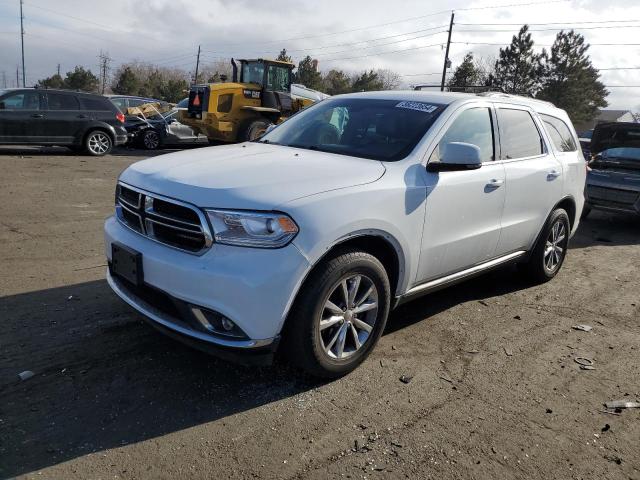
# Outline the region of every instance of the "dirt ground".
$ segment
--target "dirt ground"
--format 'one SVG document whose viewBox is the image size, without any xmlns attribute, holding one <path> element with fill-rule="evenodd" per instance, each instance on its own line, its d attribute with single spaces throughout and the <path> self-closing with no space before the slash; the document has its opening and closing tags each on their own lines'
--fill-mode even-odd
<svg viewBox="0 0 640 480">
<path fill-rule="evenodd" d="M 62 149 L 1 149 L 0 153 L 0 477 L 75 479 L 231 478 L 640 479 L 640 409 L 627 409 L 616 415 L 604 413 L 603 402 L 617 399 L 640 400 L 640 222 L 637 218 L 594 213 L 581 226 L 560 276 L 543 286 L 528 286 L 510 267 L 410 303 L 393 312 L 386 332 L 372 355 L 357 371 L 339 380 L 322 384 L 283 365 L 258 369 L 234 366 L 183 346 L 157 333 L 111 292 L 106 283 L 101 224 L 112 211 L 115 180 L 121 170 L 147 154 L 128 150 L 100 159 L 75 156 Z M 592 358 L 596 370 L 580 370 L 575 357 Z M 590 333 L 571 329 L 577 323 L 594 326 Z M 22 382 L 17 375 L 28 369 L 36 375 Z"/>
</svg>

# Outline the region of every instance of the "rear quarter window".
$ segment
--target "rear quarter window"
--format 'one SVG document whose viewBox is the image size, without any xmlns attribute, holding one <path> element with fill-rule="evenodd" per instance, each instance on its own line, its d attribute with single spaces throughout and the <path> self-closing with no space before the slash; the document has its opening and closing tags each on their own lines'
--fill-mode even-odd
<svg viewBox="0 0 640 480">
<path fill-rule="evenodd" d="M 577 147 L 571 131 L 564 121 L 550 115 L 540 114 L 540 117 L 543 121 L 544 127 L 552 141 L 556 149 L 561 152 L 573 152 L 577 151 Z"/>
<path fill-rule="evenodd" d="M 500 132 L 501 154 L 501 159 L 516 159 L 537 156 L 543 154 L 543 142 L 537 127 L 530 113 L 525 110 L 521 110 L 505 108 L 498 108 L 498 120 Z"/>
<path fill-rule="evenodd" d="M 86 110 L 99 111 L 113 111 L 113 107 L 108 99 L 100 99 L 84 97 L 80 97 L 80 102 L 82 109 Z"/>
</svg>

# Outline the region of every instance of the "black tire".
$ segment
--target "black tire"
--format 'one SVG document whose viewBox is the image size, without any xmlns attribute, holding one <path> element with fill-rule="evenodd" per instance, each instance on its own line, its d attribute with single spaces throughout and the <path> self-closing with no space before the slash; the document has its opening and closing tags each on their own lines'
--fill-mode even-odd
<svg viewBox="0 0 640 480">
<path fill-rule="evenodd" d="M 530 255 L 528 262 L 522 265 L 522 270 L 529 278 L 537 283 L 543 283 L 548 281 L 555 277 L 561 268 L 566 256 L 570 231 L 570 223 L 568 215 L 564 209 L 558 208 L 552 212 L 544 226 L 536 244 Z M 554 228 L 559 228 L 558 239 L 562 235 L 561 240 L 552 240 L 555 233 Z M 562 251 L 555 250 L 555 252 L 547 249 L 553 246 L 559 247 Z"/>
<path fill-rule="evenodd" d="M 138 143 L 141 148 L 148 150 L 155 150 L 159 148 L 161 144 L 161 139 L 159 133 L 154 129 L 150 128 L 145 130 L 139 134 L 139 138 Z"/>
<path fill-rule="evenodd" d="M 289 315 L 283 337 L 283 348 L 291 363 L 314 376 L 325 378 L 337 378 L 352 371 L 365 360 L 376 344 L 385 327 L 390 308 L 391 291 L 388 276 L 381 262 L 375 257 L 367 253 L 355 250 L 341 250 L 320 264 L 311 274 L 302 287 Z M 344 312 L 341 320 L 320 332 L 320 324 L 324 313 L 326 323 L 337 317 L 334 310 L 327 309 L 325 305 L 331 300 L 335 302 L 333 307 L 344 308 L 345 304 L 341 300 L 343 280 L 353 294 L 352 309 Z M 376 306 L 360 313 L 357 308 L 370 307 L 375 304 Z M 334 355 L 331 345 L 335 345 L 339 355 L 345 358 Z M 361 346 L 357 347 L 355 338 L 360 335 L 359 344 L 362 340 Z M 329 338 L 344 338 L 342 342 L 338 339 L 331 343 Z M 361 328 L 365 321 L 370 331 Z M 342 337 L 339 331 L 344 328 Z M 361 279 L 356 283 L 357 276 Z"/>
<path fill-rule="evenodd" d="M 591 207 L 585 203 L 580 218 L 582 220 L 586 219 L 588 215 L 589 215 L 591 211 Z"/>
<path fill-rule="evenodd" d="M 254 140 L 258 138 L 264 134 L 271 123 L 265 119 L 255 119 L 245 124 L 239 133 L 239 141 L 250 141 Z"/>
<path fill-rule="evenodd" d="M 113 146 L 113 142 L 109 134 L 101 130 L 92 130 L 86 136 L 84 142 L 84 147 L 85 153 L 91 156 L 103 156 L 111 152 Z"/>
</svg>

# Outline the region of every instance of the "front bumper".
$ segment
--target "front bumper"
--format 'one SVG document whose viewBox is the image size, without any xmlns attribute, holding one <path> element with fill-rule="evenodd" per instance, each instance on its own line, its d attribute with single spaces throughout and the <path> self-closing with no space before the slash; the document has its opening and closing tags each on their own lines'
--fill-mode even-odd
<svg viewBox="0 0 640 480">
<path fill-rule="evenodd" d="M 585 199 L 588 206 L 597 209 L 615 212 L 620 212 L 640 214 L 640 175 L 592 170 L 589 174 L 587 178 L 585 193 Z"/>
<path fill-rule="evenodd" d="M 105 222 L 105 253 L 110 263 L 113 243 L 124 245 L 142 254 L 144 286 L 157 290 L 162 296 L 186 305 L 202 307 L 219 313 L 232 320 L 246 335 L 245 340 L 211 334 L 190 324 L 179 314 L 169 314 L 151 299 L 137 294 L 134 287 L 107 272 L 107 281 L 118 296 L 141 313 L 157 328 L 197 347 L 225 357 L 234 352 L 271 355 L 276 348 L 281 329 L 295 294 L 309 267 L 308 263 L 295 246 L 291 245 L 275 250 L 234 247 L 216 244 L 199 257 L 155 242 L 125 227 L 113 216 Z"/>
</svg>

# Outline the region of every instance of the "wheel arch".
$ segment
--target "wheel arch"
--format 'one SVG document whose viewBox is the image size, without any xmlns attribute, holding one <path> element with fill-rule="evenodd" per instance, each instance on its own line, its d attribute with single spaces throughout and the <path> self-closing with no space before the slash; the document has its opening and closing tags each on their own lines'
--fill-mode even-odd
<svg viewBox="0 0 640 480">
<path fill-rule="evenodd" d="M 81 145 L 84 145 L 86 141 L 89 134 L 95 131 L 101 131 L 105 133 L 109 136 L 111 140 L 113 145 L 115 146 L 116 137 L 114 129 L 108 125 L 104 124 L 93 124 L 88 126 L 84 132 L 81 138 Z"/>
<path fill-rule="evenodd" d="M 559 208 L 564 209 L 567 213 L 569 217 L 570 227 L 572 231 L 576 224 L 577 218 L 577 208 L 575 200 L 572 195 L 567 195 L 557 203 L 552 209 L 549 215 L 554 211 Z"/>
</svg>

